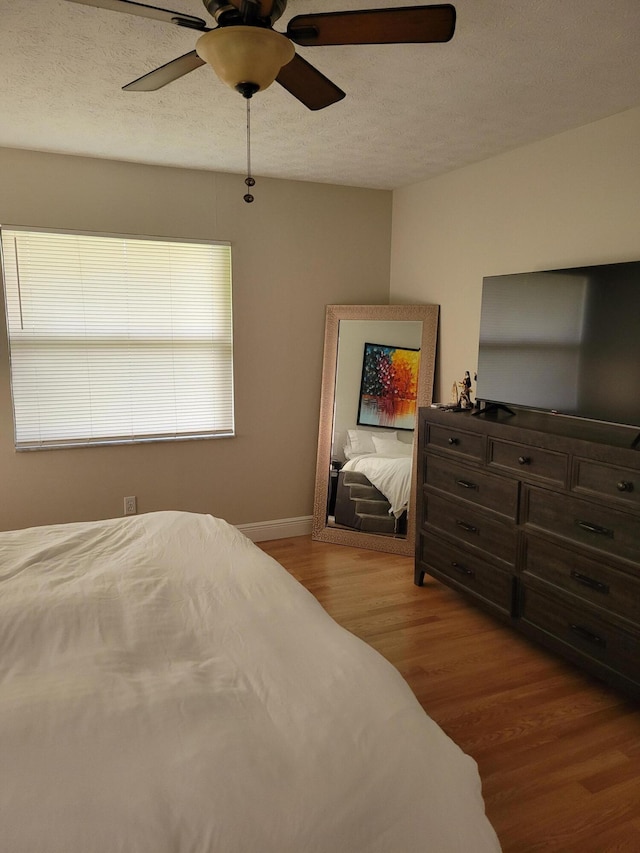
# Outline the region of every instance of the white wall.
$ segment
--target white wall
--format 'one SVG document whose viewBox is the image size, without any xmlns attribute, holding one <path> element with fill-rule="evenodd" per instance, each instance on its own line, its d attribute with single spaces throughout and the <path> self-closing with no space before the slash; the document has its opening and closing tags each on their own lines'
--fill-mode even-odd
<svg viewBox="0 0 640 853">
<path fill-rule="evenodd" d="M 477 367 L 482 276 L 499 274 L 640 259 L 640 107 L 609 118 L 419 184 L 395 191 L 393 205 L 391 280 L 391 302 L 433 302 L 441 305 L 435 398 L 447 402 L 453 381 Z"/>
<path fill-rule="evenodd" d="M 136 494 L 140 512 L 170 508 L 211 513 L 238 525 L 307 516 L 312 513 L 325 311 L 325 304 L 388 304 L 392 195 L 388 192 L 258 178 L 253 206 L 243 203 L 244 177 L 5 149 L 0 149 L 0 220 L 2 224 L 231 241 L 233 254 L 236 438 L 201 441 L 15 453 L 13 443 L 9 374 L 4 318 L 0 309 L 0 529 L 122 515 L 123 496 Z"/>
</svg>

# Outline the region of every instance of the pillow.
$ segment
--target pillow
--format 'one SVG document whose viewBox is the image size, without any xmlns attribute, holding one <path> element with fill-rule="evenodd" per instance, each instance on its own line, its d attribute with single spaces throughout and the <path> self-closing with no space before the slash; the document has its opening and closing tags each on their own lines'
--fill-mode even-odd
<svg viewBox="0 0 640 853">
<path fill-rule="evenodd" d="M 380 438 L 375 435 L 372 439 L 376 454 L 388 457 L 411 457 L 413 450 L 413 444 L 402 442 L 396 439 L 390 440 L 386 438 Z"/>
<path fill-rule="evenodd" d="M 370 453 L 366 453 L 358 452 L 354 451 L 348 442 L 343 448 L 343 452 L 346 460 L 348 461 L 352 459 L 368 455 L 373 455 Z"/>
<path fill-rule="evenodd" d="M 374 433 L 366 430 L 361 430 L 353 429 L 347 431 L 349 440 L 350 451 L 353 455 L 357 455 L 365 453 L 372 453 L 376 452 L 373 440 Z M 397 432 L 385 432 L 383 433 L 376 433 L 376 437 L 397 441 Z"/>
</svg>

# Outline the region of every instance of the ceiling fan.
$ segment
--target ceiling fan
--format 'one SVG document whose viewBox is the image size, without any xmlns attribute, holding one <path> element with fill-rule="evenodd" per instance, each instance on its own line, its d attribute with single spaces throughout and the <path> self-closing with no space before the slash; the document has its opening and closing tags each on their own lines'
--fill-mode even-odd
<svg viewBox="0 0 640 853">
<path fill-rule="evenodd" d="M 311 110 L 322 109 L 346 97 L 342 90 L 296 52 L 294 46 L 385 44 L 447 42 L 454 35 L 456 10 L 451 4 L 321 13 L 294 16 L 289 22 L 285 33 L 275 32 L 273 25 L 285 11 L 288 0 L 202 0 L 205 7 L 218 26 L 211 28 L 202 18 L 128 0 L 68 0 L 76 3 L 150 18 L 202 32 L 193 51 L 175 59 L 124 86 L 124 91 L 154 91 L 208 62 L 222 80 L 248 99 L 275 81 Z"/>
<path fill-rule="evenodd" d="M 322 13 L 295 16 L 289 22 L 285 33 L 276 32 L 272 27 L 286 9 L 287 0 L 203 0 L 203 4 L 217 25 L 211 29 L 202 18 L 129 0 L 69 0 L 75 3 L 147 17 L 201 32 L 194 50 L 167 63 L 124 86 L 124 91 L 155 91 L 208 62 L 222 81 L 242 94 L 247 103 L 247 175 L 245 182 L 249 190 L 243 197 L 245 202 L 254 202 L 250 188 L 256 184 L 251 172 L 250 137 L 250 100 L 255 93 L 266 88 L 275 81 L 311 110 L 323 109 L 345 97 L 345 93 L 316 68 L 296 53 L 294 44 L 303 46 L 447 42 L 454 36 L 456 9 L 450 4 Z"/>
</svg>

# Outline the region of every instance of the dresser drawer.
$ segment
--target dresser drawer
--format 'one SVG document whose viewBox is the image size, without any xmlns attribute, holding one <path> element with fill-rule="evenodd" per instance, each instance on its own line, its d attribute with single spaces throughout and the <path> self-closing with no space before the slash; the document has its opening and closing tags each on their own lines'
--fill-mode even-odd
<svg viewBox="0 0 640 853">
<path fill-rule="evenodd" d="M 516 533 L 514 525 L 495 517 L 491 517 L 467 503 L 445 499 L 424 493 L 422 525 L 442 533 L 467 547 L 485 553 L 492 561 L 501 563 L 504 568 L 510 569 L 515 565 L 516 543 Z"/>
<path fill-rule="evenodd" d="M 471 593 L 494 605 L 507 614 L 511 614 L 512 600 L 513 576 L 490 565 L 480 558 L 468 552 L 461 553 L 459 549 L 428 534 L 420 533 L 419 557 L 421 568 L 455 586 Z"/>
<path fill-rule="evenodd" d="M 478 461 L 482 461 L 484 457 L 484 444 L 482 436 L 446 426 L 430 424 L 428 428 L 427 439 L 427 447 L 446 451 L 460 458 L 465 457 Z"/>
<path fill-rule="evenodd" d="M 524 550 L 524 569 L 522 575 L 525 582 L 531 577 L 553 585 L 594 605 L 637 623 L 640 623 L 640 574 L 634 576 L 619 571 L 605 564 L 533 535 L 527 535 Z"/>
<path fill-rule="evenodd" d="M 556 534 L 594 549 L 616 556 L 637 561 L 640 557 L 640 518 L 618 511 L 575 498 L 532 487 L 525 487 L 523 504 L 524 508 L 524 521 L 527 526 L 533 526 Z"/>
<path fill-rule="evenodd" d="M 573 489 L 578 492 L 621 501 L 631 506 L 640 507 L 640 470 L 629 469 L 578 458 L 575 461 Z"/>
<path fill-rule="evenodd" d="M 424 483 L 430 488 L 481 506 L 515 521 L 517 517 L 519 486 L 518 481 L 485 473 L 479 470 L 453 464 L 447 460 L 427 455 L 424 468 Z"/>
<path fill-rule="evenodd" d="M 528 445 L 490 438 L 488 449 L 488 465 L 503 471 L 510 472 L 525 480 L 532 479 L 564 487 L 567 481 L 569 466 L 569 458 L 567 454 L 552 451 Z"/>
<path fill-rule="evenodd" d="M 640 633 L 633 629 L 628 630 L 616 624 L 597 611 L 568 597 L 548 596 L 529 587 L 524 587 L 521 605 L 521 620 L 555 637 L 589 657 L 608 665 L 636 682 L 640 682 Z"/>
</svg>

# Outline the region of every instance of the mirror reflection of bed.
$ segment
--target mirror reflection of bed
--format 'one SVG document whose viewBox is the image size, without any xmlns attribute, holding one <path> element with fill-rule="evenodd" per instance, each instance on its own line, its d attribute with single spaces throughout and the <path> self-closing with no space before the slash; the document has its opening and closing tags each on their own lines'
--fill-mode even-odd
<svg viewBox="0 0 640 853">
<path fill-rule="evenodd" d="M 325 346 L 313 533 L 315 539 L 399 553 L 412 554 L 415 523 L 411 512 L 415 491 L 415 430 L 417 407 L 431 403 L 438 311 L 435 305 L 351 306 L 327 306 Z"/>
</svg>

